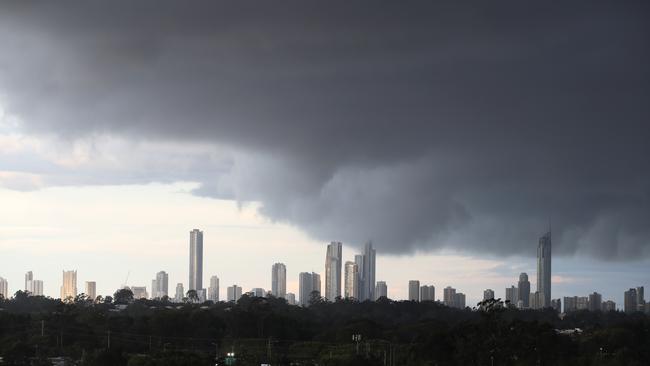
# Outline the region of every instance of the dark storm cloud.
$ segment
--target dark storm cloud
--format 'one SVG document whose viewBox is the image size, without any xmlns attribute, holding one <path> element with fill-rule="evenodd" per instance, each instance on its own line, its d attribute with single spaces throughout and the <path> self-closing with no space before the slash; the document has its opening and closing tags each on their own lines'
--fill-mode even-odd
<svg viewBox="0 0 650 366">
<path fill-rule="evenodd" d="M 378 2 L 293 3 L 211 2 L 188 4 L 157 2 L 85 2 L 66 7 L 51 3 L 8 2 L 0 5 L 0 91 L 6 108 L 20 116 L 31 133 L 56 133 L 68 138 L 107 133 L 138 139 L 212 143 L 231 147 L 238 153 L 230 172 L 204 181 L 197 194 L 263 202 L 262 212 L 273 219 L 293 223 L 320 239 L 338 238 L 356 244 L 372 238 L 382 252 L 401 253 L 445 247 L 471 252 L 535 254 L 536 237 L 544 231 L 550 218 L 553 222 L 556 252 L 586 254 L 611 260 L 650 256 L 650 130 L 649 126 L 650 52 L 649 6 L 644 2 L 562 2 L 534 5 L 517 2 L 409 4 Z"/>
</svg>

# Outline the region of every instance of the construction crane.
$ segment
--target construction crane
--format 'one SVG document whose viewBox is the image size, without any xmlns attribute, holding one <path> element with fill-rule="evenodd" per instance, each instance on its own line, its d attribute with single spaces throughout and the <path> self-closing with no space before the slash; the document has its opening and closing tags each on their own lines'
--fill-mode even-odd
<svg viewBox="0 0 650 366">
<path fill-rule="evenodd" d="M 123 283 L 121 288 L 123 289 L 127 287 L 128 280 L 130 275 L 130 269 L 127 273 L 126 277 Z"/>
</svg>

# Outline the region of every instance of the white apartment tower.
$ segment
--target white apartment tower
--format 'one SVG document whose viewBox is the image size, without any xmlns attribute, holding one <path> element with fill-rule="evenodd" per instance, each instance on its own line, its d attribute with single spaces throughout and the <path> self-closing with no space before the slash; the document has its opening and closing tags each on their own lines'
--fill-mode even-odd
<svg viewBox="0 0 650 366">
<path fill-rule="evenodd" d="M 338 242 L 331 242 L 327 247 L 325 266 L 325 297 L 330 301 L 334 302 L 336 298 L 341 296 L 342 264 L 342 243 Z"/>
<path fill-rule="evenodd" d="M 420 287 L 420 301 L 435 301 L 435 286 L 431 285 L 424 285 Z"/>
<path fill-rule="evenodd" d="M 182 283 L 177 283 L 175 293 L 174 301 L 177 303 L 178 303 L 182 302 L 184 297 L 185 297 L 184 288 Z"/>
<path fill-rule="evenodd" d="M 408 284 L 408 300 L 410 301 L 414 301 L 419 302 L 420 300 L 420 284 L 419 280 L 410 280 Z"/>
<path fill-rule="evenodd" d="M 32 271 L 28 271 L 25 275 L 25 282 L 24 291 L 29 292 L 31 292 L 31 283 L 28 281 L 33 281 L 33 273 Z"/>
<path fill-rule="evenodd" d="M 219 278 L 216 276 L 212 276 L 210 279 L 210 284 L 208 290 L 208 300 L 215 302 L 215 303 L 219 301 Z"/>
<path fill-rule="evenodd" d="M 312 293 L 317 293 L 320 297 L 321 290 L 321 286 L 320 275 L 315 273 L 303 272 L 299 274 L 299 299 L 300 305 L 304 306 L 308 306 L 311 299 Z"/>
<path fill-rule="evenodd" d="M 1 277 L 0 278 L 0 296 L 4 298 L 8 298 L 9 297 L 8 282 L 7 280 Z"/>
<path fill-rule="evenodd" d="M 156 274 L 156 277 L 153 281 L 152 279 L 151 296 L 152 299 L 160 299 L 166 296 L 169 296 L 168 287 L 168 275 L 165 271 L 161 271 Z"/>
<path fill-rule="evenodd" d="M 195 290 L 197 291 L 202 289 L 203 265 L 203 232 L 197 229 L 190 231 L 189 275 L 189 286 L 188 290 Z"/>
<path fill-rule="evenodd" d="M 92 281 L 89 281 L 85 282 L 85 292 L 84 292 L 89 299 L 94 301 L 97 297 L 96 292 L 96 282 Z"/>
<path fill-rule="evenodd" d="M 358 299 L 359 295 L 359 268 L 356 262 L 347 261 L 345 264 L 344 283 L 345 283 L 344 290 L 344 294 L 345 298 L 349 298 Z"/>
<path fill-rule="evenodd" d="M 70 298 L 75 298 L 77 295 L 77 270 L 72 270 L 70 271 L 63 271 L 63 283 L 61 287 L 61 299 L 64 300 Z"/>
<path fill-rule="evenodd" d="M 286 298 L 286 268 L 285 264 L 281 263 L 275 263 L 272 267 L 272 284 L 271 293 L 274 297 L 281 298 Z"/>
<path fill-rule="evenodd" d="M 227 298 L 228 302 L 235 302 L 239 300 L 241 298 L 242 294 L 242 289 L 240 286 L 234 285 L 232 286 L 227 288 Z"/>
<path fill-rule="evenodd" d="M 387 285 L 385 281 L 377 281 L 376 283 L 375 296 L 375 300 L 377 300 L 382 297 L 384 297 L 388 298 Z"/>
</svg>

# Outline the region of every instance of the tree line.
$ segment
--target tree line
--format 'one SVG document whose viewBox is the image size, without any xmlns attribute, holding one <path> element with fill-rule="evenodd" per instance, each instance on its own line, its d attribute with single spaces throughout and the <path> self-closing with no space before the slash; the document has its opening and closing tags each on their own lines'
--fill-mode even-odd
<svg viewBox="0 0 650 366">
<path fill-rule="evenodd" d="M 332 303 L 314 295 L 309 307 L 292 306 L 282 298 L 244 296 L 237 302 L 202 302 L 189 293 L 185 303 L 175 305 L 166 298 L 155 300 L 134 300 L 130 290 L 119 290 L 111 297 L 92 299 L 82 295 L 67 301 L 35 296 L 19 291 L 10 299 L 0 298 L 0 356 L 6 365 L 51 365 L 53 357 L 61 357 L 76 365 L 210 365 L 219 364 L 254 365 L 405 365 L 650 365 L 650 317 L 641 313 L 579 311 L 562 316 L 553 310 L 516 310 L 498 299 L 485 301 L 472 308 L 460 309 L 449 308 L 437 302 L 392 301 L 384 297 L 375 302 L 340 299 Z"/>
</svg>

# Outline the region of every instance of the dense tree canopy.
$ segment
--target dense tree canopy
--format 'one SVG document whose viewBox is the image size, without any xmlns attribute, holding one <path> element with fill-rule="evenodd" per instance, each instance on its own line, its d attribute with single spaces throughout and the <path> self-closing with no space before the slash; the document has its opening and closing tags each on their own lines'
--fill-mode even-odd
<svg viewBox="0 0 650 366">
<path fill-rule="evenodd" d="M 481 303 L 474 309 L 452 309 L 435 302 L 392 301 L 384 298 L 376 302 L 337 301 L 332 303 L 320 299 L 307 308 L 288 305 L 284 299 L 244 296 L 236 303 L 171 304 L 168 300 L 129 300 L 128 295 L 117 291 L 115 304 L 109 298 L 92 300 L 80 295 L 71 304 L 44 297 L 31 297 L 19 292 L 11 299 L 0 299 L 0 355 L 8 365 L 48 365 L 50 357 L 67 357 L 84 365 L 214 365 L 216 357 L 222 358 L 229 352 L 236 353 L 237 365 L 258 365 L 263 362 L 278 365 L 492 365 L 580 365 L 650 365 L 650 318 L 643 314 L 577 312 L 561 317 L 553 310 L 525 311 L 510 309 L 498 300 Z M 359 341 L 353 341 L 353 335 L 358 335 Z"/>
</svg>

